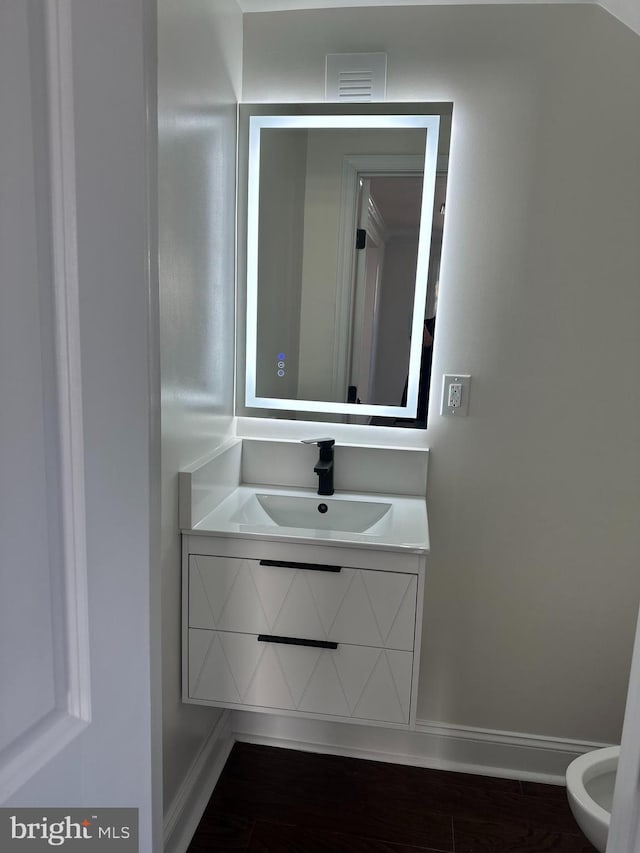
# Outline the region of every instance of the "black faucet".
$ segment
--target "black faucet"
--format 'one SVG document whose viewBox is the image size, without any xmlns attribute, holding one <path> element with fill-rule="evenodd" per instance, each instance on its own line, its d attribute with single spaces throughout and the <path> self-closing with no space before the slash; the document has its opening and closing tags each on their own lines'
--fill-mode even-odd
<svg viewBox="0 0 640 853">
<path fill-rule="evenodd" d="M 334 448 L 335 440 L 331 438 L 323 438 L 319 439 L 311 439 L 303 440 L 302 443 L 309 444 L 317 444 L 320 450 L 319 460 L 314 467 L 314 471 L 318 476 L 318 495 L 334 495 L 334 489 L 333 475 L 334 469 Z"/>
</svg>

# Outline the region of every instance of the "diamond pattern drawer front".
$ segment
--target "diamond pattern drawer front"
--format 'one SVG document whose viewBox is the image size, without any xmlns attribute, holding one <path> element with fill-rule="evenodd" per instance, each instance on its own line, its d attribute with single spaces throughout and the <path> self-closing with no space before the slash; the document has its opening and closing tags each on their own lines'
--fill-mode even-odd
<svg viewBox="0 0 640 853">
<path fill-rule="evenodd" d="M 279 710 L 291 710 L 341 717 L 405 724 L 409 723 L 413 654 L 405 651 L 342 644 L 335 650 L 261 642 L 251 634 L 189 629 L 189 694 L 190 698 Z"/>
<path fill-rule="evenodd" d="M 262 565 L 256 560 L 189 555 L 189 627 L 255 634 L 263 633 L 290 636 L 381 648 L 413 651 L 416 610 L 417 578 L 412 574 L 344 568 L 338 573 Z"/>
</svg>

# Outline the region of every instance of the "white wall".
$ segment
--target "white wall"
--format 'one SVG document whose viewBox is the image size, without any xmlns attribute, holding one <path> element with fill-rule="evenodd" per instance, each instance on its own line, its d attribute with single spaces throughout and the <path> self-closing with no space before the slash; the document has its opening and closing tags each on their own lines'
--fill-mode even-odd
<svg viewBox="0 0 640 853">
<path fill-rule="evenodd" d="M 619 741 L 640 583 L 638 514 L 640 386 L 632 377 L 622 398 L 613 379 L 639 363 L 640 173 L 636 164 L 640 141 L 637 82 L 640 77 L 640 40 L 601 9 L 592 6 L 538 7 L 511 6 L 348 9 L 244 15 L 243 99 L 258 101 L 322 101 L 324 57 L 327 52 L 385 50 L 388 54 L 388 100 L 453 100 L 454 113 L 433 384 L 444 371 L 472 373 L 470 418 L 452 421 L 435 415 L 421 441 L 430 446 L 429 500 L 432 547 L 427 584 L 418 717 L 462 725 L 596 741 Z"/>
<path fill-rule="evenodd" d="M 265 397 L 295 398 L 297 393 L 300 331 L 300 313 L 307 133 L 299 130 L 263 130 L 261 131 L 260 154 L 260 198 L 258 270 L 258 314 L 260 318 L 257 343 L 256 385 L 257 395 Z M 279 352 L 285 353 L 285 375 L 280 378 L 276 372 Z"/>
<path fill-rule="evenodd" d="M 177 503 L 177 471 L 218 446 L 230 434 L 233 412 L 235 145 L 236 109 L 240 86 L 242 47 L 242 17 L 234 0 L 183 0 L 159 0 L 159 23 L 159 185 L 160 331 L 162 389 L 162 613 L 164 792 L 165 812 L 172 806 L 193 762 L 220 713 L 180 703 L 180 544 Z"/>
</svg>

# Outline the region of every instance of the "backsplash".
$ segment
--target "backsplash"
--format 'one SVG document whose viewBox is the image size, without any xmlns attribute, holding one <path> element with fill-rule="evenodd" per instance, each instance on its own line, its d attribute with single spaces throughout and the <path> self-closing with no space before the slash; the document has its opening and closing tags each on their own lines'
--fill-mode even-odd
<svg viewBox="0 0 640 853">
<path fill-rule="evenodd" d="M 337 491 L 385 493 L 422 496 L 426 495 L 426 485 L 429 450 L 425 449 L 412 450 L 399 448 L 354 446 L 336 443 L 334 451 L 334 484 Z M 243 442 L 241 478 L 244 483 L 310 488 L 317 488 L 317 477 L 312 469 L 318 457 L 318 448 L 314 445 L 306 445 L 296 441 L 244 438 Z M 320 428 L 318 436 L 325 435 Z"/>
<path fill-rule="evenodd" d="M 179 473 L 179 527 L 184 530 L 193 529 L 197 523 L 212 511 L 241 484 L 317 489 L 317 479 L 313 469 L 318 456 L 318 446 L 301 444 L 299 441 L 245 438 L 232 440 L 216 450 L 211 456 L 198 461 Z M 428 449 L 391 448 L 337 444 L 335 448 L 335 466 L 334 483 L 337 491 L 420 496 L 425 496 L 429 453 Z"/>
</svg>

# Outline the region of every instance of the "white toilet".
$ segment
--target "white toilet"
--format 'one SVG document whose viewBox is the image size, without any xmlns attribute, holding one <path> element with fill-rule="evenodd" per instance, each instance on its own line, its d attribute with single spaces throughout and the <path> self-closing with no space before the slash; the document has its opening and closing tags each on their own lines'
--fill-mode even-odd
<svg viewBox="0 0 640 853">
<path fill-rule="evenodd" d="M 620 750 L 619 745 L 592 751 L 581 756 L 572 761 L 566 770 L 566 782 L 569 804 L 576 821 L 585 835 L 600 853 L 605 853 L 612 806 L 616 774 Z"/>
</svg>

